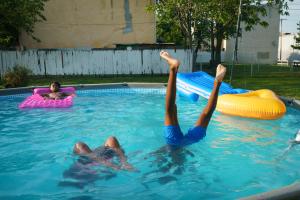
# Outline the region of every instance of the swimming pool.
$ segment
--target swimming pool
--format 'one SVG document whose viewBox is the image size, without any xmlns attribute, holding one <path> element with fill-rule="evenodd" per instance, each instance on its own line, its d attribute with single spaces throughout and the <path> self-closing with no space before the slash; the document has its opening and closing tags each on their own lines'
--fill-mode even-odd
<svg viewBox="0 0 300 200">
<path fill-rule="evenodd" d="M 17 106 L 28 94 L 13 95 L 0 97 L 0 130 L 1 134 L 0 157 L 0 199 L 7 199 L 158 199 L 234 199 L 281 187 L 299 181 L 300 177 L 299 167 L 300 163 L 299 155 L 300 146 L 295 146 L 288 154 L 283 155 L 284 150 L 288 147 L 288 142 L 299 128 L 300 120 L 300 112 L 289 107 L 287 113 L 283 118 L 271 121 L 248 119 L 226 116 L 216 112 L 213 117 L 204 140 L 190 146 L 172 156 L 167 153 L 156 151 L 165 144 L 162 131 L 164 115 L 164 100 L 165 90 L 158 88 L 121 88 L 123 89 L 79 90 L 75 99 L 73 107 L 66 109 L 35 109 L 19 110 Z M 94 167 L 91 174 L 86 175 L 86 183 L 79 183 L 79 179 L 63 176 L 77 159 L 72 153 L 72 148 L 75 142 L 83 141 L 93 148 L 102 144 L 109 135 L 116 136 L 125 150 L 129 160 L 140 172 L 113 171 L 102 167 Z M 177 101 L 179 118 L 182 129 L 186 131 L 195 121 L 206 102 L 204 98 L 200 102 L 194 103 L 179 97 Z"/>
</svg>

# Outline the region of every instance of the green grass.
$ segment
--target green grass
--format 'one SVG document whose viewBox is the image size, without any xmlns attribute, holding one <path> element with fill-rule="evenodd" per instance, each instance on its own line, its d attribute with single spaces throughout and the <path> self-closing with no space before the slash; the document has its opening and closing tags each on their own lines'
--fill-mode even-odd
<svg viewBox="0 0 300 200">
<path fill-rule="evenodd" d="M 279 95 L 293 98 L 300 99 L 300 69 L 292 69 L 288 67 L 280 66 L 274 65 L 276 66 L 252 66 L 252 77 L 251 74 L 251 66 L 246 65 L 235 66 L 233 71 L 232 82 L 233 87 L 245 88 L 253 90 L 262 89 L 268 89 L 272 90 Z M 226 79 L 229 80 L 230 74 L 229 72 Z"/>
<path fill-rule="evenodd" d="M 274 91 L 277 95 L 284 96 L 292 98 L 300 99 L 300 68 L 291 68 L 286 66 L 272 65 L 252 65 L 252 71 L 251 69 L 251 65 L 235 65 L 232 72 L 232 78 L 231 85 L 235 88 L 243 88 L 252 90 L 263 89 L 269 89 Z M 225 82 L 230 83 L 231 64 L 224 64 L 227 68 L 227 73 L 225 78 Z M 214 71 L 204 66 L 203 70 L 214 76 Z"/>
<path fill-rule="evenodd" d="M 263 89 L 270 89 L 280 96 L 284 96 L 293 98 L 300 99 L 300 68 L 290 68 L 285 66 L 273 65 L 252 65 L 252 76 L 251 73 L 251 65 L 237 65 L 233 67 L 232 86 L 236 88 L 244 88 L 252 90 Z M 48 77 L 40 76 L 31 76 L 28 86 L 48 86 L 50 82 L 55 80 L 58 81 L 64 85 L 71 84 L 87 84 L 108 83 L 131 82 L 151 82 L 166 83 L 168 79 L 168 75 L 124 75 L 120 76 L 46 76 Z M 231 64 L 225 64 L 228 70 L 227 74 L 225 78 L 225 82 L 229 83 L 231 70 Z M 203 70 L 214 76 L 214 70 L 204 66 Z M 4 88 L 3 83 L 0 83 L 0 88 Z"/>
<path fill-rule="evenodd" d="M 63 84 L 91 84 L 108 83 L 112 83 L 133 82 L 148 82 L 152 83 L 156 82 L 160 83 L 161 81 L 162 83 L 167 82 L 168 75 L 157 75 L 153 76 L 147 75 L 136 75 L 108 76 L 88 76 L 84 75 L 86 76 L 57 76 L 39 77 L 35 77 L 30 79 L 30 85 L 48 85 L 52 81 L 58 81 Z"/>
</svg>

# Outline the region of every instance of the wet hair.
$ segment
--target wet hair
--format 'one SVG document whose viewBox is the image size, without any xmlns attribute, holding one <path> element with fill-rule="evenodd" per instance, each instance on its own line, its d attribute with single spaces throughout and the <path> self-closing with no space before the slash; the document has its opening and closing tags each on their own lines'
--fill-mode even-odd
<svg viewBox="0 0 300 200">
<path fill-rule="evenodd" d="M 50 86 L 53 84 L 57 85 L 59 89 L 61 86 L 61 84 L 59 82 L 55 81 L 51 83 Z"/>
</svg>

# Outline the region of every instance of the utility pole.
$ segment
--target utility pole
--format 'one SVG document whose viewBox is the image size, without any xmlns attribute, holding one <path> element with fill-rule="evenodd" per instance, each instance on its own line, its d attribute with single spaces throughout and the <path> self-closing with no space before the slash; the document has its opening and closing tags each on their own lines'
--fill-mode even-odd
<svg viewBox="0 0 300 200">
<path fill-rule="evenodd" d="M 283 36 L 282 27 L 282 21 L 285 20 L 287 20 L 282 18 L 280 20 L 280 53 L 279 60 L 282 61 L 282 46 L 283 48 L 282 41 Z"/>
<path fill-rule="evenodd" d="M 242 0 L 240 0 L 239 5 L 238 20 L 237 19 L 236 34 L 237 34 L 235 40 L 235 45 L 233 58 L 234 62 L 237 62 L 237 58 L 238 44 L 238 40 L 240 28 L 241 16 L 241 10 Z"/>
<path fill-rule="evenodd" d="M 241 19 L 241 14 L 242 0 L 239 1 L 238 16 L 236 28 L 236 32 L 235 43 L 234 50 L 232 58 L 232 64 L 230 74 L 230 82 L 229 80 L 230 84 L 231 84 L 233 72 L 233 69 L 236 62 L 237 64 L 237 59 L 238 43 L 238 39 L 240 27 Z"/>
</svg>

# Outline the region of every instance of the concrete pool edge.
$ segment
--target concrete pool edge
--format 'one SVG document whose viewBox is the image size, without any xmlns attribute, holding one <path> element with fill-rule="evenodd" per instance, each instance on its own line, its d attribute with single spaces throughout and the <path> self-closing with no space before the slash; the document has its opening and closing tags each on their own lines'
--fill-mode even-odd
<svg viewBox="0 0 300 200">
<path fill-rule="evenodd" d="M 294 98 L 288 98 L 283 96 L 279 96 L 280 99 L 288 106 L 290 106 L 299 110 L 300 110 L 300 100 L 298 100 Z"/>
<path fill-rule="evenodd" d="M 139 83 L 133 82 L 129 83 L 123 82 L 125 83 L 114 83 L 94 84 L 81 84 L 67 85 L 63 85 L 68 87 L 69 86 L 74 87 L 77 89 L 75 90 L 90 89 L 101 89 L 120 88 L 129 88 L 133 87 L 146 88 L 163 88 L 167 85 L 164 83 Z M 13 95 L 33 92 L 33 89 L 36 88 L 45 88 L 48 86 L 30 86 L 28 87 L 11 88 L 7 89 L 0 89 L 0 96 Z"/>
<path fill-rule="evenodd" d="M 254 195 L 242 198 L 239 199 L 242 200 L 295 200 L 300 199 L 300 183 L 296 183 L 270 191 Z"/>
</svg>

